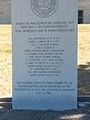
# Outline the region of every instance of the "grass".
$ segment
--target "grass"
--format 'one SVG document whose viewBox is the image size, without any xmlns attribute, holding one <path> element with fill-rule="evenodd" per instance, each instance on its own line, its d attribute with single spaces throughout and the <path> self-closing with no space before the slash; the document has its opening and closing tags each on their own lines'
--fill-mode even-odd
<svg viewBox="0 0 90 120">
<path fill-rule="evenodd" d="M 78 30 L 79 31 L 78 34 L 78 65 L 83 64 L 87 64 L 87 62 L 90 62 L 90 25 L 79 25 Z"/>
<path fill-rule="evenodd" d="M 11 40 L 11 36 L 12 32 L 11 25 L 0 25 L 0 96 L 12 96 L 12 91 L 11 93 L 12 89 L 12 53 L 11 44 L 12 44 Z M 90 95 L 90 25 L 79 25 L 78 28 L 78 91 L 79 95 L 84 95 L 82 94 L 89 95 Z"/>
<path fill-rule="evenodd" d="M 9 25 L 0 25 L 0 96 L 11 96 L 12 94 L 12 80 L 11 82 L 12 78 L 12 56 L 11 52 L 12 54 L 11 43 L 12 45 L 11 40 L 11 26 Z"/>
<path fill-rule="evenodd" d="M 79 25 L 78 28 L 78 91 L 79 95 L 90 95 L 90 25 Z"/>
</svg>

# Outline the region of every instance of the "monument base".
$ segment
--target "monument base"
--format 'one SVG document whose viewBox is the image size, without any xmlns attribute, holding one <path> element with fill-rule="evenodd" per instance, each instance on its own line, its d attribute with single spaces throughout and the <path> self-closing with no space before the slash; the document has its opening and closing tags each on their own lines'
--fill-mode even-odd
<svg viewBox="0 0 90 120">
<path fill-rule="evenodd" d="M 78 108 L 77 110 L 73 110 L 58 112 L 50 110 L 46 111 L 40 111 L 36 110 L 38 111 L 28 110 L 12 110 L 12 99 L 10 98 L 0 98 L 0 117 L 2 120 L 6 120 L 4 119 L 8 120 L 12 119 L 15 120 L 19 119 L 24 120 L 36 120 L 34 119 L 41 120 L 47 120 L 45 119 L 49 120 L 47 119 L 52 120 L 56 120 L 54 119 L 59 120 L 89 120 L 90 118 L 90 97 L 79 97 L 78 100 Z"/>
</svg>

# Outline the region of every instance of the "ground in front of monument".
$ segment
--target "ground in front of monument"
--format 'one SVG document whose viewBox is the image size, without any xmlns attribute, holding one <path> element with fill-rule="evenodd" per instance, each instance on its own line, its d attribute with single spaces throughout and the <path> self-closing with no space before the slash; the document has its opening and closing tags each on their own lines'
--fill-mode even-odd
<svg viewBox="0 0 90 120">
<path fill-rule="evenodd" d="M 38 111 L 32 110 L 12 110 L 12 108 L 11 99 L 9 98 L 4 98 L 0 99 L 0 120 L 90 120 L 90 104 L 85 103 L 87 104 L 86 105 L 81 103 L 78 104 L 78 109 L 76 110 L 71 110 L 65 111 L 59 112 L 61 111 L 51 111 L 53 110 L 40 111 L 36 110 Z"/>
</svg>

